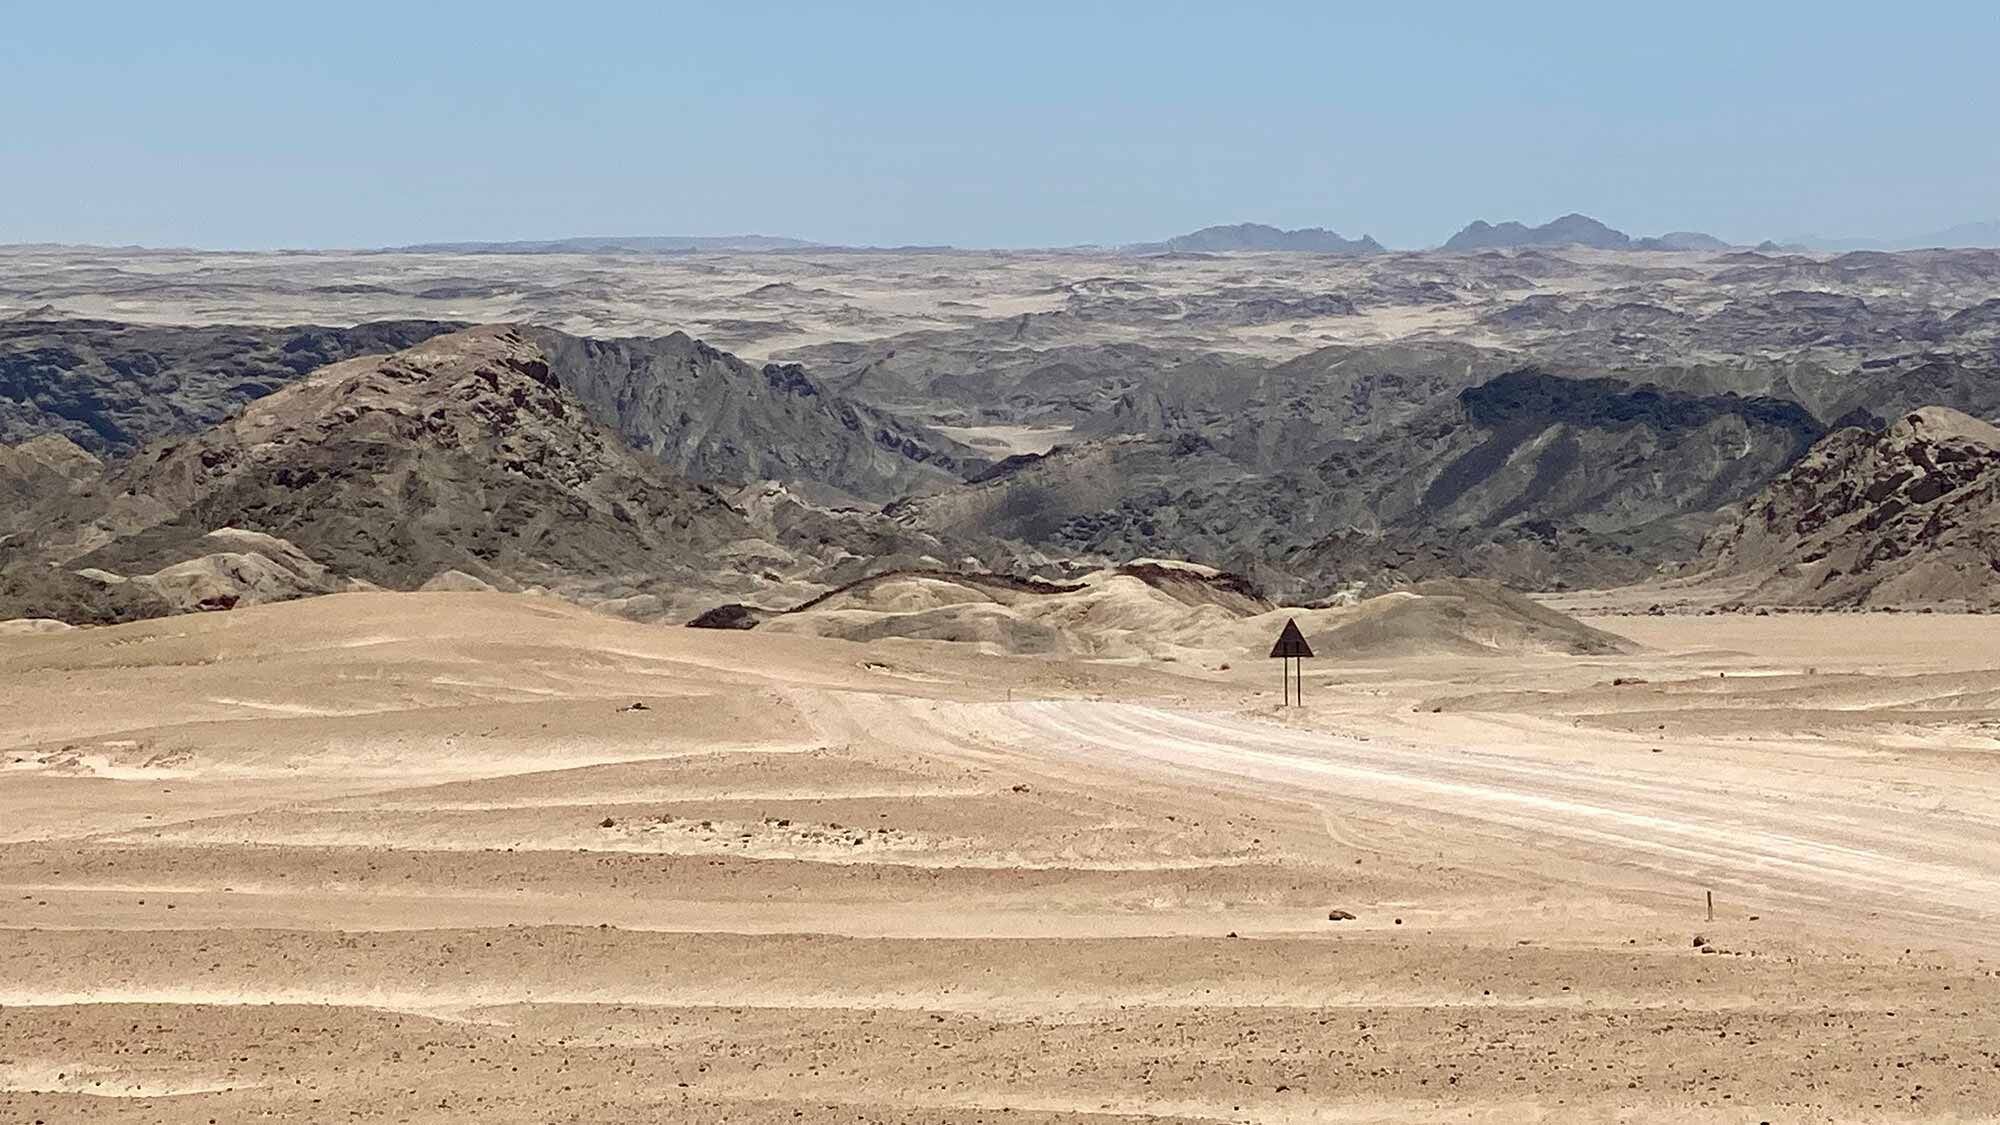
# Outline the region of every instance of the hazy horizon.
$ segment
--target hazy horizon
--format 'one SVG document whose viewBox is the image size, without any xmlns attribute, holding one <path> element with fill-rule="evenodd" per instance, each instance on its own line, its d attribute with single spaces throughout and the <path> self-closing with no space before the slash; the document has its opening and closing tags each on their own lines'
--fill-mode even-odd
<svg viewBox="0 0 2000 1125">
<path fill-rule="evenodd" d="M 2000 148 L 1980 141 L 2000 80 L 1987 61 L 2000 13 L 1968 2 L 1831 12 L 1824 6 L 1683 6 L 1668 18 L 1565 3 L 1540 5 L 1525 21 L 1466 4 L 1417 15 L 1330 12 L 1312 4 L 1266 4 L 1217 16 L 1200 6 L 1014 6 L 1003 12 L 878 7 L 869 19 L 806 5 L 764 8 L 757 19 L 695 7 L 596 6 L 555 25 L 525 4 L 464 8 L 347 6 L 336 24 L 251 5 L 206 6 L 201 15 L 136 6 L 113 17 L 21 8 L 0 51 L 15 104 L 36 106 L 0 138 L 11 178 L 0 213 L 0 241 L 229 249 L 366 248 L 433 242 L 762 234 L 840 245 L 1038 248 L 1151 241 L 1222 223 L 1325 228 L 1399 248 L 1434 247 L 1471 220 L 1541 222 L 1578 211 L 1636 236 L 1695 229 L 1743 244 L 1800 237 L 1895 240 L 2000 217 Z"/>
</svg>

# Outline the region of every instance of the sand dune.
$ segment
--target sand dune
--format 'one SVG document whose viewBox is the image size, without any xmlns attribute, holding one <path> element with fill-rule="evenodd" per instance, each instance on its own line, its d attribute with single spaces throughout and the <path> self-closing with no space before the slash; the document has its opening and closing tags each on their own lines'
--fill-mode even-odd
<svg viewBox="0 0 2000 1125">
<path fill-rule="evenodd" d="M 1268 648 L 1288 620 L 1295 620 L 1314 647 L 1341 656 L 1503 655 L 1527 652 L 1610 653 L 1630 646 L 1628 641 L 1589 627 L 1486 581 L 1435 580 L 1356 604 L 1312 609 L 1275 606 L 1241 578 L 1191 563 L 1138 560 L 1066 582 L 1030 581 L 943 572 L 894 572 L 855 582 L 769 620 L 760 627 L 764 632 L 869 641 L 894 639 L 954 642 L 996 654 L 1225 661 Z"/>
</svg>

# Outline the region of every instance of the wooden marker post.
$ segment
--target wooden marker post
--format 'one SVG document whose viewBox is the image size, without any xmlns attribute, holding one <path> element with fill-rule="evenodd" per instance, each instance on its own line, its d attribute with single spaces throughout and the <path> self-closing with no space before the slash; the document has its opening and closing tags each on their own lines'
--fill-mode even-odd
<svg viewBox="0 0 2000 1125">
<path fill-rule="evenodd" d="M 1269 656 L 1281 660 L 1281 681 L 1284 691 L 1283 706 L 1302 705 L 1302 660 L 1315 655 L 1297 625 L 1295 619 L 1288 619 Z"/>
</svg>

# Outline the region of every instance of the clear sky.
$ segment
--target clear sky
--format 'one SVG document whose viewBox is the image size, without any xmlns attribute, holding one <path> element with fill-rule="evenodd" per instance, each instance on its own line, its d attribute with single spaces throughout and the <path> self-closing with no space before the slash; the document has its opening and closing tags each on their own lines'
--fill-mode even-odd
<svg viewBox="0 0 2000 1125">
<path fill-rule="evenodd" d="M 1738 241 L 1795 235 L 1896 236 L 2000 216 L 2000 3 L 1967 2 L 1415 3 L 710 3 L 102 3 L 0 2 L 0 239 L 226 247 L 376 246 L 420 241 L 605 235 L 772 233 L 840 243 L 1041 246 L 1153 239 L 1214 223 L 1250 220 L 1372 234 L 1393 246 L 1434 245 L 1471 218 L 1541 220 L 1578 209 L 1638 235 L 1698 228 Z"/>
</svg>

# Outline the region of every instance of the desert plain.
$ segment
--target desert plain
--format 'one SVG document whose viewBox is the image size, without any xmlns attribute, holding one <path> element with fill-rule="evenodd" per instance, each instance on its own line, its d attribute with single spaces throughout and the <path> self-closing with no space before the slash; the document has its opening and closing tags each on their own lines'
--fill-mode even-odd
<svg viewBox="0 0 2000 1125">
<path fill-rule="evenodd" d="M 1114 660 L 994 655 L 974 645 L 689 629 L 636 623 L 527 594 L 379 592 L 0 639 L 0 1120 L 11 1122 L 467 1121 L 916 1122 L 1825 1121 L 1977 1120 L 2000 1113 L 2000 617 L 1977 614 L 1604 615 L 1583 620 L 1634 643 L 1607 655 L 1322 652 L 1306 665 L 1303 708 L 1280 708 L 1276 663 L 1236 643 Z"/>
</svg>

